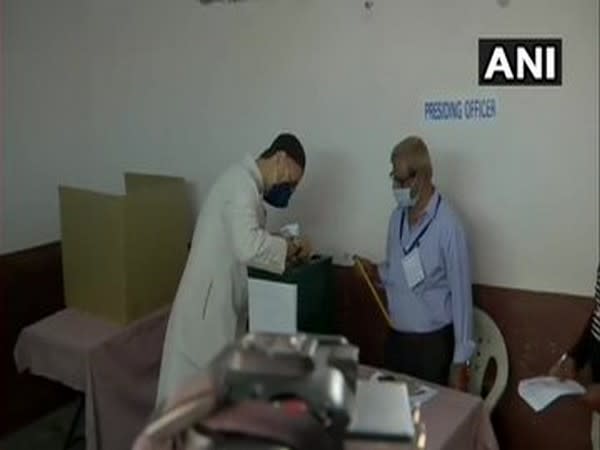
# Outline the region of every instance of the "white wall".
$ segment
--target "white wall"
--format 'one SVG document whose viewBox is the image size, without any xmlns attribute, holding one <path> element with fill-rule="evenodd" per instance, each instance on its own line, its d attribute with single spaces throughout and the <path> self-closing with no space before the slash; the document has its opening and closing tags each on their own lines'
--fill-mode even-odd
<svg viewBox="0 0 600 450">
<path fill-rule="evenodd" d="M 3 253 L 59 238 L 57 185 L 61 183 L 112 191 L 122 190 L 122 171 L 135 170 L 180 174 L 194 181 L 199 198 L 223 168 L 247 152 L 258 153 L 282 128 L 297 132 L 310 154 L 306 178 L 287 216 L 274 215 L 276 224 L 287 218 L 299 219 L 320 250 L 333 253 L 358 252 L 374 258 L 382 257 L 388 217 L 393 204 L 388 177 L 390 148 L 407 133 L 421 133 L 432 149 L 438 186 L 461 213 L 471 236 L 476 282 L 523 288 L 591 295 L 598 256 L 598 0 L 541 0 L 513 1 L 504 9 L 494 1 L 375 0 L 372 13 L 366 13 L 361 0 L 249 0 L 243 4 L 203 6 L 194 0 L 5 0 L 3 13 L 5 74 Z M 559 88 L 477 88 L 477 38 L 487 36 L 563 36 L 563 86 Z M 494 95 L 499 101 L 498 119 L 488 124 L 431 124 L 421 121 L 423 99 L 466 95 Z"/>
</svg>

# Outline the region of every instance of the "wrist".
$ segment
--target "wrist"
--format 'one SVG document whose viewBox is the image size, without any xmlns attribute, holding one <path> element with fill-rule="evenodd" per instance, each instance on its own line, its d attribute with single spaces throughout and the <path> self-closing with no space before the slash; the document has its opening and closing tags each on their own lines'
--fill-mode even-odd
<svg viewBox="0 0 600 450">
<path fill-rule="evenodd" d="M 294 259 L 299 257 L 302 252 L 302 246 L 301 241 L 299 238 L 291 237 L 292 238 L 288 238 L 288 259 Z"/>
<path fill-rule="evenodd" d="M 465 373 L 467 373 L 470 369 L 470 364 L 468 361 L 453 363 L 451 369 L 460 374 Z"/>
<path fill-rule="evenodd" d="M 574 355 L 569 352 L 566 352 L 562 354 L 559 360 L 559 364 L 563 364 L 566 362 L 571 361 L 575 364 L 577 365 L 577 360 Z"/>
<path fill-rule="evenodd" d="M 449 386 L 456 389 L 464 391 L 468 390 L 468 386 L 470 381 L 470 372 L 468 364 L 464 362 L 454 363 L 451 365 L 449 381 Z"/>
<path fill-rule="evenodd" d="M 287 245 L 287 254 L 288 258 L 292 258 L 296 253 L 298 251 L 298 247 L 294 240 L 295 239 L 289 238 L 286 239 Z"/>
<path fill-rule="evenodd" d="M 455 367 L 464 367 L 468 368 L 471 367 L 471 363 L 470 360 L 466 360 L 462 361 L 456 361 L 452 363 L 452 366 Z"/>
</svg>

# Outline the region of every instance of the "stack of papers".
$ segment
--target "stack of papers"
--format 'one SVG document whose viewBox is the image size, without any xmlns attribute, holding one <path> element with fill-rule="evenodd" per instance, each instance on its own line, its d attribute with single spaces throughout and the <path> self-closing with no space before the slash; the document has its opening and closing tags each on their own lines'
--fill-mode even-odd
<svg viewBox="0 0 600 450">
<path fill-rule="evenodd" d="M 425 384 L 421 383 L 416 380 L 400 376 L 402 375 L 394 376 L 394 380 L 387 381 L 381 380 L 390 375 L 377 371 L 371 375 L 370 380 L 374 382 L 377 381 L 383 383 L 387 383 L 402 382 L 406 384 L 408 390 L 410 405 L 412 409 L 423 404 L 430 400 L 437 395 L 438 391 L 435 389 Z"/>
<path fill-rule="evenodd" d="M 582 395 L 586 389 L 574 380 L 568 380 L 560 381 L 557 377 L 543 376 L 519 381 L 518 390 L 519 394 L 523 399 L 534 411 L 539 412 L 545 408 L 558 398 L 567 395 Z"/>
<path fill-rule="evenodd" d="M 431 387 L 424 384 L 420 384 L 412 389 L 409 383 L 409 385 L 409 396 L 411 408 L 421 405 L 428 401 L 437 395 L 437 390 Z"/>
</svg>

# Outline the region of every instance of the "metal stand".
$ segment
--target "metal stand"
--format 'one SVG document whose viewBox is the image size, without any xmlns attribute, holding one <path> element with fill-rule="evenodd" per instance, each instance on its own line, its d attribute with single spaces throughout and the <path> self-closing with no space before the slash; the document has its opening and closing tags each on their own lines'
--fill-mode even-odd
<svg viewBox="0 0 600 450">
<path fill-rule="evenodd" d="M 85 439 L 85 436 L 75 436 L 76 429 L 79 422 L 83 414 L 84 407 L 85 401 L 85 395 L 81 394 L 78 399 L 76 411 L 71 422 L 68 433 L 63 446 L 63 450 L 67 450 L 69 449 L 78 442 Z"/>
</svg>

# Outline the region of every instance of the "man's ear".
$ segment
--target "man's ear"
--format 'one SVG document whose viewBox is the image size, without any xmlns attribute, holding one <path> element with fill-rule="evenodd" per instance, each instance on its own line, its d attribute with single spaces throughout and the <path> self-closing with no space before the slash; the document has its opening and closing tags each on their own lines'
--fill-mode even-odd
<svg viewBox="0 0 600 450">
<path fill-rule="evenodd" d="M 414 181 L 412 186 L 411 187 L 411 191 L 414 195 L 415 194 L 419 192 L 423 189 L 424 178 L 422 173 L 421 172 L 417 172 L 414 178 Z"/>
<path fill-rule="evenodd" d="M 280 177 L 283 177 L 285 173 L 285 159 L 287 155 L 282 150 L 278 150 L 273 154 L 272 159 L 272 178 L 273 176 L 272 183 L 275 184 L 281 182 Z"/>
<path fill-rule="evenodd" d="M 419 172 L 417 172 L 414 177 L 414 184 L 415 186 L 419 186 L 422 183 L 423 179 L 422 174 Z"/>
</svg>

